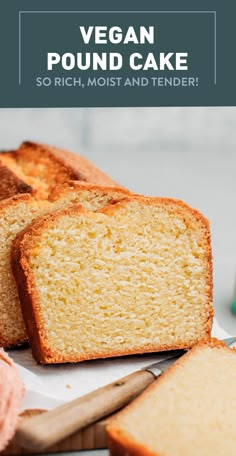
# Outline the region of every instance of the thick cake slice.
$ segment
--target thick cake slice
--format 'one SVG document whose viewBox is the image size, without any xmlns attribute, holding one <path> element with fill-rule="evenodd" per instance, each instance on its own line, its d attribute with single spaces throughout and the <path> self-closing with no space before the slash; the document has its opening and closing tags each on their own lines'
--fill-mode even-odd
<svg viewBox="0 0 236 456">
<path fill-rule="evenodd" d="M 6 348 L 24 343 L 27 339 L 26 333 L 19 301 L 18 294 L 11 268 L 11 244 L 16 235 L 30 223 L 35 218 L 46 213 L 49 209 L 49 203 L 45 202 L 37 202 L 30 194 L 23 194 L 4 200 L 0 202 L 0 345 Z"/>
<path fill-rule="evenodd" d="M 3 200 L 6 187 L 8 187 L 7 197 L 13 196 L 16 193 L 33 193 L 38 199 L 47 199 L 49 193 L 55 186 L 71 180 L 85 181 L 101 185 L 108 185 L 112 186 L 117 184 L 103 172 L 97 168 L 88 160 L 81 156 L 46 145 L 39 144 L 28 142 L 24 142 L 18 150 L 0 153 L 0 161 L 2 166 L 0 166 L 0 198 Z M 2 182 L 4 185 L 4 191 L 1 190 Z"/>
<path fill-rule="evenodd" d="M 47 216 L 34 223 L 15 239 L 12 251 L 12 265 L 20 296 L 23 313 L 34 356 L 38 362 L 45 363 L 74 362 L 97 358 L 191 347 L 200 340 L 210 337 L 212 321 L 212 269 L 209 224 L 201 214 L 179 201 L 162 198 L 133 197 L 104 208 L 99 212 L 93 213 L 76 206 Z"/>
<path fill-rule="evenodd" d="M 137 399 L 120 413 L 108 427 L 109 448 L 111 456 L 142 456 L 146 455 L 159 456 L 234 456 L 236 447 L 236 350 L 227 347 L 215 340 L 208 345 L 200 344 L 194 348 L 179 360 Z"/>
<path fill-rule="evenodd" d="M 111 187 L 102 187 L 76 182 L 72 182 L 58 187 L 54 191 L 50 202 L 43 202 L 36 201 L 31 195 L 19 195 L 4 201 L 0 202 L 0 345 L 6 348 L 21 344 L 28 340 L 25 328 L 14 278 L 11 271 L 10 258 L 11 244 L 16 235 L 36 218 L 44 214 L 52 212 L 58 209 L 69 207 L 74 204 L 79 203 L 92 211 L 102 207 L 115 199 L 119 199 L 130 194 L 129 192 L 121 188 Z"/>
</svg>

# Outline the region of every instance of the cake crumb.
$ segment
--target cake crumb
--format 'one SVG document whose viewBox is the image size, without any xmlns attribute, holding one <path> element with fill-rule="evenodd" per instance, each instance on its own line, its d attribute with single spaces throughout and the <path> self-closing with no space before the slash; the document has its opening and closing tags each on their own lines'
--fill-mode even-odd
<svg viewBox="0 0 236 456">
<path fill-rule="evenodd" d="M 71 389 L 71 385 L 69 384 L 67 384 L 66 387 L 67 389 Z"/>
</svg>

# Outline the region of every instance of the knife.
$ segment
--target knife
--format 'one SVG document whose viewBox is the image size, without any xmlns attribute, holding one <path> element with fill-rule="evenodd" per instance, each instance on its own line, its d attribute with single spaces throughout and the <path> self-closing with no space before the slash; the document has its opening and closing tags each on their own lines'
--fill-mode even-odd
<svg viewBox="0 0 236 456">
<path fill-rule="evenodd" d="M 164 372 L 178 359 L 186 352 L 183 350 L 176 350 L 169 353 L 167 357 L 163 360 L 145 367 L 140 370 L 96 390 L 84 396 L 69 402 L 52 410 L 26 420 L 19 425 L 15 437 L 18 444 L 25 448 L 32 450 L 40 451 L 51 446 L 87 426 L 121 409 L 139 395 Z M 223 341 L 229 346 L 236 344 L 236 336 Z"/>
</svg>

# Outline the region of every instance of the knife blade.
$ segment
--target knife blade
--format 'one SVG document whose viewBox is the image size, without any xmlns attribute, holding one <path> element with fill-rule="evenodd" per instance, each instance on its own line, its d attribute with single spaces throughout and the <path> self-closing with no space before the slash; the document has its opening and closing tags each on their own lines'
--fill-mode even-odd
<svg viewBox="0 0 236 456">
<path fill-rule="evenodd" d="M 178 355 L 170 357 L 156 363 L 154 363 L 141 369 L 149 372 L 153 374 L 154 378 L 156 379 L 170 367 L 175 361 L 179 359 L 182 355 L 178 354 Z M 186 351 L 182 351 L 182 354 L 186 353 L 184 352 Z"/>
<path fill-rule="evenodd" d="M 159 361 L 144 368 L 96 390 L 84 396 L 63 405 L 55 409 L 33 417 L 20 424 L 16 433 L 16 439 L 17 443 L 26 448 L 32 450 L 40 451 L 55 444 L 83 428 L 121 409 L 139 395 L 177 360 L 186 352 L 183 350 L 177 350 L 168 353 L 164 360 Z M 236 337 L 223 340 L 227 345 L 231 346 L 236 343 Z"/>
</svg>

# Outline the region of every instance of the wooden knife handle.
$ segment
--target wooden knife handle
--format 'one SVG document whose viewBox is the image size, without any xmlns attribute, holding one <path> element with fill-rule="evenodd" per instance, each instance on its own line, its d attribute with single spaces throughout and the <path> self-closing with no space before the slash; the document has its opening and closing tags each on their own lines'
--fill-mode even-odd
<svg viewBox="0 0 236 456">
<path fill-rule="evenodd" d="M 75 432 L 122 408 L 136 397 L 150 384 L 155 380 L 154 375 L 150 372 L 144 370 L 135 372 L 93 392 L 63 405 L 55 409 L 29 419 L 19 425 L 16 434 L 17 443 L 28 449 L 39 451 L 49 447 L 69 436 Z"/>
</svg>

